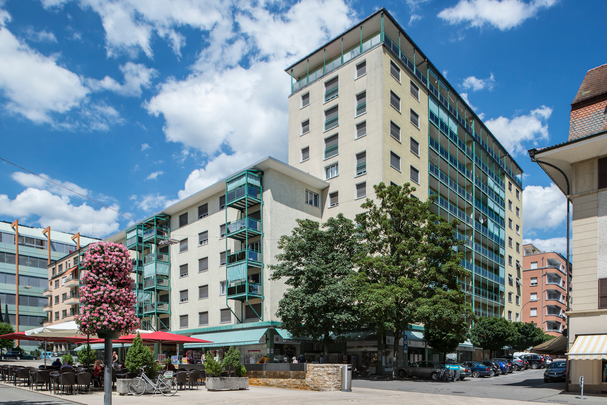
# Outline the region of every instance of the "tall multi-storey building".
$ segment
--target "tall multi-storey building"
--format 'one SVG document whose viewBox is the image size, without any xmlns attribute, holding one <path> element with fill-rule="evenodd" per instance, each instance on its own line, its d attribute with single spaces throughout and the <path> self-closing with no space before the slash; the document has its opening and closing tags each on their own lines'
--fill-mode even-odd
<svg viewBox="0 0 607 405">
<path fill-rule="evenodd" d="M 572 251 L 576 269 L 572 274 L 572 288 L 570 309 L 567 313 L 568 321 L 568 343 L 570 364 L 569 379 L 579 391 L 577 383 L 580 376 L 584 375 L 584 391 L 600 393 L 607 391 L 607 204 L 607 117 L 605 113 L 607 106 L 607 64 L 588 70 L 571 106 L 569 137 L 567 142 L 539 150 L 533 149 L 529 151 L 532 161 L 537 162 L 565 195 L 573 207 L 572 230 Z"/>
<path fill-rule="evenodd" d="M 23 331 L 42 326 L 43 322 L 47 320 L 49 285 L 49 275 L 48 264 L 58 260 L 76 250 L 76 244 L 72 239 L 72 234 L 56 231 L 46 232 L 41 228 L 35 228 L 15 223 L 0 222 L 0 299 L 2 310 L 4 315 L 8 303 L 8 317 L 11 325 L 18 331 Z M 28 341 L 19 341 L 20 345 L 24 350 L 31 351 L 37 347 L 39 343 Z M 19 275 L 18 282 L 19 304 L 16 303 L 17 287 L 17 270 Z M 81 237 L 82 243 L 89 243 L 92 239 Z M 15 244 L 18 231 L 18 245 Z M 19 257 L 18 264 L 16 259 L 17 253 Z"/>
<path fill-rule="evenodd" d="M 522 322 L 532 322 L 543 329 L 545 333 L 556 336 L 561 336 L 566 330 L 567 326 L 565 313 L 567 309 L 567 297 L 571 290 L 571 285 L 569 281 L 571 277 L 571 265 L 567 266 L 566 259 L 558 252 L 543 252 L 530 243 L 523 246 L 524 251 L 523 264 L 523 276 L 522 280 L 523 288 L 523 301 Z"/>
<path fill-rule="evenodd" d="M 293 81 L 289 100 L 289 164 L 328 182 L 330 186 L 321 196 L 327 208 L 322 219 L 340 212 L 351 218 L 361 212 L 360 204 L 373 194 L 373 185 L 410 182 L 416 189 L 414 195 L 422 200 L 436 194 L 435 212 L 447 218 L 460 220 L 458 237 L 466 242 L 458 249 L 466 256 L 462 263 L 470 272 L 470 276 L 460 282 L 475 313 L 480 316 L 502 316 L 512 320 L 520 320 L 521 304 L 520 283 L 505 282 L 520 277 L 522 258 L 522 170 L 495 137 L 390 14 L 384 9 L 380 9 L 350 29 L 286 69 Z"/>
</svg>

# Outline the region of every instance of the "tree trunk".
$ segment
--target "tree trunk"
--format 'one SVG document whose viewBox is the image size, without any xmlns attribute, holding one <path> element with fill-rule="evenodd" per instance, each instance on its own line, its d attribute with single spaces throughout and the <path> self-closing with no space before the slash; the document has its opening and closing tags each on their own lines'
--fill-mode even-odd
<svg viewBox="0 0 607 405">
<path fill-rule="evenodd" d="M 399 351 L 399 343 L 401 336 L 403 336 L 404 331 L 398 330 L 394 332 L 394 337 L 393 352 L 394 352 L 393 359 L 394 359 L 393 364 L 393 369 L 392 371 L 393 375 L 393 379 L 397 378 L 398 361 Z"/>
</svg>

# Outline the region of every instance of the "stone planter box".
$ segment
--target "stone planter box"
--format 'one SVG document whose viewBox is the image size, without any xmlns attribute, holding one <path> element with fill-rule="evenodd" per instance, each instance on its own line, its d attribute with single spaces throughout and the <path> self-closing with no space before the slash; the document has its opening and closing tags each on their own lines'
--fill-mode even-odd
<svg viewBox="0 0 607 405">
<path fill-rule="evenodd" d="M 244 390 L 249 388 L 249 377 L 206 377 L 206 389 L 211 391 L 224 390 Z"/>
<path fill-rule="evenodd" d="M 117 379 L 116 382 L 116 391 L 119 395 L 123 396 L 124 395 L 130 395 L 129 386 L 129 382 L 133 379 Z M 149 384 L 146 384 L 146 389 L 144 393 L 145 394 L 152 394 L 154 391 L 153 387 Z"/>
</svg>

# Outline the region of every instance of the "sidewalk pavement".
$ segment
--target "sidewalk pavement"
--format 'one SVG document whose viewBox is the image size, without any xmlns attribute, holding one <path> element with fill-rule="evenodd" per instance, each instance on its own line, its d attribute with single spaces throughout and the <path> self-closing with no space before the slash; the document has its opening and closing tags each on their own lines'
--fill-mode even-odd
<svg viewBox="0 0 607 405">
<path fill-rule="evenodd" d="M 186 390 L 180 390 L 172 397 L 145 395 L 137 397 L 129 395 L 121 396 L 114 392 L 112 396 L 112 404 L 117 405 L 143 405 L 154 404 L 165 405 L 186 403 L 190 405 L 218 404 L 219 403 L 245 405 L 290 404 L 288 405 L 319 404 L 327 405 L 332 404 L 364 404 L 401 405 L 405 402 L 414 404 L 461 405 L 486 405 L 488 400 L 484 398 L 461 396 L 383 390 L 366 388 L 356 388 L 351 392 L 322 392 L 251 386 L 248 390 L 230 391 L 208 391 L 202 386 L 198 389 Z M 103 405 L 104 399 L 103 391 L 96 391 L 91 394 L 71 395 L 53 395 L 45 391 L 37 392 L 60 400 L 71 401 L 85 405 Z M 538 402 L 516 401 L 511 400 L 491 399 L 491 405 L 506 405 L 543 404 Z M 15 387 L 18 389 L 30 391 L 28 387 Z M 2 385 L 16 388 L 11 385 L 2 383 Z"/>
</svg>

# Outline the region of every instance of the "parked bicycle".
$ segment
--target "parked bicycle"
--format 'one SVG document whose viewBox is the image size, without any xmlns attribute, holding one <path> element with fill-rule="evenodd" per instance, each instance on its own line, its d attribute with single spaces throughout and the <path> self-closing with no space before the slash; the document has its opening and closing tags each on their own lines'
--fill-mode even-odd
<svg viewBox="0 0 607 405">
<path fill-rule="evenodd" d="M 146 392 L 148 385 L 153 389 L 153 394 L 160 393 L 165 396 L 172 396 L 178 391 L 178 386 L 173 376 L 173 371 L 167 371 L 163 374 L 159 375 L 156 380 L 156 383 L 149 378 L 145 373 L 145 367 L 142 367 L 140 376 L 133 379 L 129 382 L 129 392 L 135 396 L 139 396 Z"/>
</svg>

